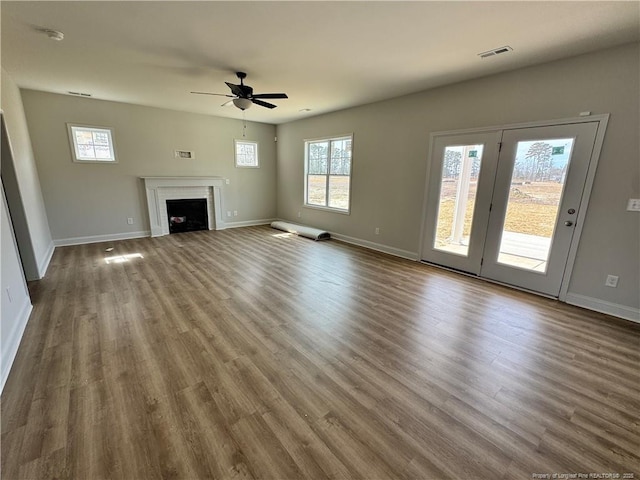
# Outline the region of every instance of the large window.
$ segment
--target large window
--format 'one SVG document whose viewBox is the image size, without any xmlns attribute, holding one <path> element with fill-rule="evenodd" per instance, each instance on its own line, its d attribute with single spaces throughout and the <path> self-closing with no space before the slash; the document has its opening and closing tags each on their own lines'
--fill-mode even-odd
<svg viewBox="0 0 640 480">
<path fill-rule="evenodd" d="M 68 129 L 74 162 L 81 162 L 112 163 L 117 163 L 111 128 L 86 126 L 80 125 L 68 124 Z"/>
<path fill-rule="evenodd" d="M 352 135 L 333 138 L 305 141 L 305 205 L 315 207 L 325 208 L 349 213 L 352 154 Z"/>
</svg>

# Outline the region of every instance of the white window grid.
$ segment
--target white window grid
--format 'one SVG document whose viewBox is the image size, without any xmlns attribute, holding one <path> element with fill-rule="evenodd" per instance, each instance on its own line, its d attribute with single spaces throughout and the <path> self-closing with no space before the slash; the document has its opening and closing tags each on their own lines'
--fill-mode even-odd
<svg viewBox="0 0 640 480">
<path fill-rule="evenodd" d="M 74 162 L 103 163 L 117 163 L 115 148 L 113 137 L 113 129 L 109 127 L 102 127 L 72 124 L 68 124 L 68 130 L 73 158 Z"/>
<path fill-rule="evenodd" d="M 305 140 L 305 172 L 304 205 L 308 207 L 323 209 L 349 214 L 350 208 L 353 143 L 353 134 L 334 137 L 309 140 Z M 348 197 L 347 204 L 340 206 L 332 205 L 332 198 L 331 177 L 341 177 L 347 177 L 348 183 Z M 309 184 L 310 176 L 325 176 L 324 202 L 314 202 L 310 199 Z M 311 149 L 315 146 L 322 148 L 322 144 L 326 145 L 326 154 L 313 154 Z"/>
<path fill-rule="evenodd" d="M 239 140 L 235 140 L 235 166 L 242 168 L 259 168 L 258 143 L 254 141 Z"/>
</svg>

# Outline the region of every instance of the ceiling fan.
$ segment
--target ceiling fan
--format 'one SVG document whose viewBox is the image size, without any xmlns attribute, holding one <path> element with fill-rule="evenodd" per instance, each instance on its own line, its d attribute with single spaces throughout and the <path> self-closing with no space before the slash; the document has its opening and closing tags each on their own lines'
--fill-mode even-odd
<svg viewBox="0 0 640 480">
<path fill-rule="evenodd" d="M 253 94 L 253 88 L 247 85 L 244 85 L 243 81 L 247 75 L 245 72 L 236 72 L 237 77 L 240 79 L 240 85 L 237 85 L 225 82 L 228 87 L 230 88 L 233 95 L 204 92 L 198 92 L 192 91 L 191 94 L 209 95 L 229 97 L 233 99 L 223 104 L 223 107 L 231 102 L 241 110 L 245 110 L 249 108 L 254 104 L 271 109 L 275 108 L 276 105 L 266 102 L 260 99 L 285 99 L 289 97 L 284 93 L 277 93 Z"/>
</svg>

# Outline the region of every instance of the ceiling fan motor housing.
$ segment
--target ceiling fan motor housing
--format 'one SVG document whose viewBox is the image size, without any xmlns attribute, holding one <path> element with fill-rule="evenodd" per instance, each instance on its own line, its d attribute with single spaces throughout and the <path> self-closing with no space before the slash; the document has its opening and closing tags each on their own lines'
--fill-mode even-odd
<svg viewBox="0 0 640 480">
<path fill-rule="evenodd" d="M 254 95 L 252 86 L 244 85 L 243 81 L 247 75 L 245 72 L 236 72 L 236 76 L 240 79 L 240 84 L 238 85 L 228 82 L 224 82 L 230 89 L 233 95 L 202 92 L 190 92 L 196 94 L 213 95 L 229 97 L 235 97 L 231 101 L 238 109 L 245 110 L 250 108 L 252 103 L 271 109 L 275 108 L 276 105 L 264 101 L 265 98 L 272 99 L 285 99 L 289 97 L 284 93 L 274 93 L 258 94 Z"/>
</svg>

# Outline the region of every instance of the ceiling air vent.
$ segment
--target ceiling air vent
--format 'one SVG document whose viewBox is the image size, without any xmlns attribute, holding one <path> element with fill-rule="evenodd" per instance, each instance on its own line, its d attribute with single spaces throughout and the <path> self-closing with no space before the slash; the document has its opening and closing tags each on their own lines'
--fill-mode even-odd
<svg viewBox="0 0 640 480">
<path fill-rule="evenodd" d="M 71 95 L 85 97 L 91 97 L 92 95 L 92 94 L 80 92 L 70 91 L 66 92 Z"/>
<path fill-rule="evenodd" d="M 492 50 L 480 53 L 477 55 L 481 58 L 486 58 L 505 53 L 509 52 L 513 50 L 511 47 L 507 46 L 503 46 Z"/>
</svg>

